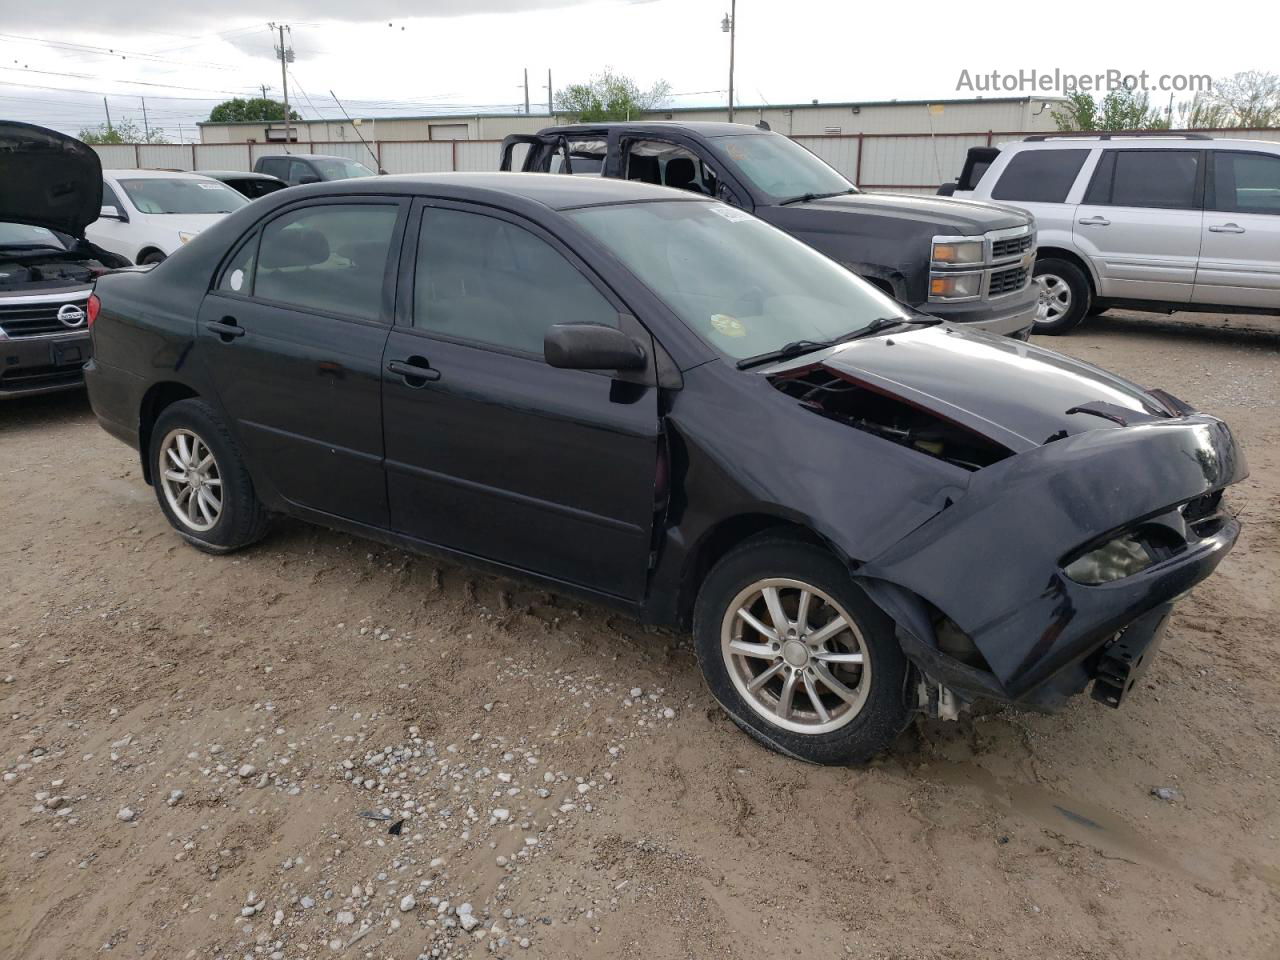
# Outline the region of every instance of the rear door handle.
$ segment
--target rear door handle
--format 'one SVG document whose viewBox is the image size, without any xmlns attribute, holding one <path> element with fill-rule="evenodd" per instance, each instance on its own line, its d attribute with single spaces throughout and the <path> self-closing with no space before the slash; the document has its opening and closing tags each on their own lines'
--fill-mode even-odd
<svg viewBox="0 0 1280 960">
<path fill-rule="evenodd" d="M 210 321 L 206 323 L 206 329 L 220 336 L 226 342 L 230 342 L 230 338 L 244 337 L 246 330 L 235 323 L 233 318 L 226 317 L 221 321 Z"/>
<path fill-rule="evenodd" d="M 1207 227 L 1210 232 L 1236 234 L 1243 234 L 1247 230 L 1232 222 L 1224 224 Z"/>
<path fill-rule="evenodd" d="M 1110 225 L 1111 221 L 1101 216 L 1095 216 L 1090 218 L 1081 219 L 1077 222 L 1081 225 L 1090 226 L 1105 226 Z"/>
<path fill-rule="evenodd" d="M 427 381 L 438 381 L 441 377 L 440 372 L 429 366 L 428 362 L 422 358 L 415 357 L 405 361 L 392 360 L 387 362 L 386 368 L 389 372 L 403 377 L 408 386 L 417 388 L 424 386 Z"/>
</svg>

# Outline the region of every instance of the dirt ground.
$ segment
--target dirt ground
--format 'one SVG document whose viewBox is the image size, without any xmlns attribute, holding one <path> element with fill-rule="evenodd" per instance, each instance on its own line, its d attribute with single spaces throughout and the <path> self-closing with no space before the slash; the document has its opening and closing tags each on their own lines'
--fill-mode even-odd
<svg viewBox="0 0 1280 960">
<path fill-rule="evenodd" d="M 809 767 L 762 750 L 728 722 L 703 688 L 689 642 L 578 602 L 294 522 L 280 522 L 262 545 L 230 558 L 210 558 L 184 545 L 166 525 L 131 451 L 99 430 L 81 394 L 6 404 L 0 416 L 0 958 L 385 958 L 510 956 L 644 958 L 1280 958 L 1280 486 L 1280 321 L 1130 314 L 1103 318 L 1050 345 L 1177 394 L 1230 422 L 1247 450 L 1253 473 L 1231 496 L 1246 524 L 1237 550 L 1178 609 L 1170 636 L 1143 687 L 1119 712 L 1082 698 L 1056 717 L 987 708 L 956 723 L 917 722 L 882 760 L 859 770 Z"/>
</svg>

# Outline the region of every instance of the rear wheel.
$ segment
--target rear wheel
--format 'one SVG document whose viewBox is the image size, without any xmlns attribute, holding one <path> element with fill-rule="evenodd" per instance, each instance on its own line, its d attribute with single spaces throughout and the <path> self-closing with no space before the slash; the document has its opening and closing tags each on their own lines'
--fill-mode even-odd
<svg viewBox="0 0 1280 960">
<path fill-rule="evenodd" d="M 226 553 L 258 541 L 266 533 L 268 518 L 253 489 L 252 482 L 227 427 L 214 411 L 202 400 L 184 399 L 164 409 L 151 432 L 150 466 L 159 505 L 173 527 L 193 546 L 211 553 Z"/>
<path fill-rule="evenodd" d="M 895 637 L 892 621 L 852 582 L 846 569 L 824 549 L 789 538 L 768 537 L 751 540 L 724 558 L 709 574 L 700 591 L 695 612 L 695 642 L 702 671 L 712 692 L 739 726 L 768 747 L 812 763 L 839 764 L 866 761 L 889 745 L 911 716 L 905 693 L 908 664 Z"/>
<path fill-rule="evenodd" d="M 1045 258 L 1036 261 L 1033 276 L 1040 289 L 1033 333 L 1056 335 L 1064 334 L 1077 327 L 1090 310 L 1091 290 L 1088 279 L 1078 266 L 1066 260 L 1055 258 Z"/>
<path fill-rule="evenodd" d="M 137 261 L 138 265 L 147 265 L 158 264 L 166 259 L 166 255 L 160 251 L 153 250 L 139 257 Z"/>
</svg>

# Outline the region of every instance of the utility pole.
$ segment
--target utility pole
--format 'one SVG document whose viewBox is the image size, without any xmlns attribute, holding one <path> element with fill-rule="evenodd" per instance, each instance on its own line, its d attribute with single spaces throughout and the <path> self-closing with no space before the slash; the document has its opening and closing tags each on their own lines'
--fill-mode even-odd
<svg viewBox="0 0 1280 960">
<path fill-rule="evenodd" d="M 112 132 L 112 126 L 107 99 L 104 95 L 103 99 L 104 103 L 104 110 L 106 114 L 106 121 L 108 134 Z"/>
<path fill-rule="evenodd" d="M 281 62 L 282 84 L 284 111 L 285 136 L 284 140 L 286 152 L 290 138 L 290 117 L 287 82 L 287 65 L 295 59 L 293 50 L 286 46 L 284 34 L 288 27 L 284 24 L 271 23 L 270 26 L 278 31 L 279 44 L 276 48 L 276 53 Z"/>
<path fill-rule="evenodd" d="M 736 30 L 736 0 L 731 0 L 731 11 L 723 18 L 721 26 L 723 32 L 729 33 L 730 39 L 728 109 L 728 122 L 734 122 L 734 65 Z"/>
<path fill-rule="evenodd" d="M 147 142 L 149 142 L 149 126 L 146 109 L 145 98 L 140 98 L 142 107 L 142 111 L 144 122 L 144 137 Z"/>
<path fill-rule="evenodd" d="M 548 116 L 554 116 L 553 102 L 553 96 L 552 75 L 549 67 L 548 72 L 547 94 L 548 98 L 547 102 L 548 106 Z"/>
<path fill-rule="evenodd" d="M 524 70 L 524 112 L 527 116 L 530 112 L 530 105 L 528 79 L 528 72 L 527 67 Z"/>
<path fill-rule="evenodd" d="M 267 99 L 267 86 L 264 84 L 260 84 L 262 99 Z"/>
</svg>

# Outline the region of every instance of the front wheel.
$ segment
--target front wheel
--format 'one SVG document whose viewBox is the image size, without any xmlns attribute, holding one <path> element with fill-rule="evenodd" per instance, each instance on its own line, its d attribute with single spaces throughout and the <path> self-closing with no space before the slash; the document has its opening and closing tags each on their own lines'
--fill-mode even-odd
<svg viewBox="0 0 1280 960">
<path fill-rule="evenodd" d="M 700 591 L 695 610 L 694 634 L 699 661 L 711 692 L 740 727 L 765 745 L 801 760 L 823 764 L 863 763 L 887 747 L 906 725 L 910 715 L 906 693 L 908 664 L 896 639 L 892 621 L 854 584 L 845 568 L 825 550 L 790 538 L 765 537 L 754 539 L 726 556 L 709 574 Z"/>
</svg>

